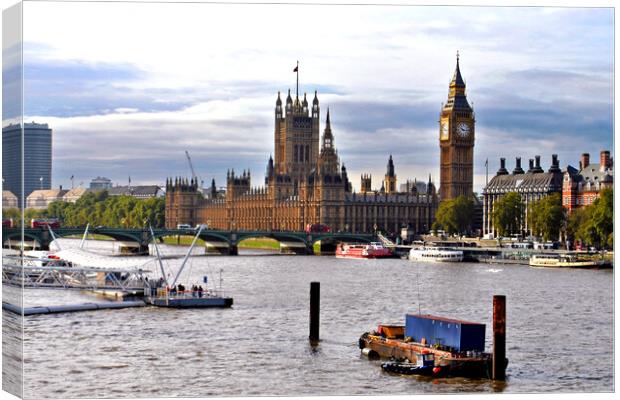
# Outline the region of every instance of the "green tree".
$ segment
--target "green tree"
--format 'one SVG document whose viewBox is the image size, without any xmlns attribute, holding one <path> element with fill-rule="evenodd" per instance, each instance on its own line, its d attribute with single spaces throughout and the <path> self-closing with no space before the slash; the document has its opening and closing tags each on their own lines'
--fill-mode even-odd
<svg viewBox="0 0 620 400">
<path fill-rule="evenodd" d="M 163 227 L 165 223 L 165 198 L 152 198 L 141 200 L 131 196 L 109 196 L 106 190 L 94 193 L 90 192 L 86 193 L 74 203 L 52 202 L 46 210 L 39 211 L 36 217 L 40 215 L 59 218 L 64 226 L 84 226 L 89 223 L 93 226 L 124 227 L 139 228 L 144 227 L 148 220 L 153 227 Z M 35 210 L 27 210 L 27 218 L 34 218 Z"/>
<path fill-rule="evenodd" d="M 554 193 L 530 204 L 528 208 L 528 225 L 535 236 L 542 237 L 544 241 L 557 240 L 566 219 L 566 214 L 562 204 L 561 193 Z"/>
<path fill-rule="evenodd" d="M 582 209 L 573 210 L 568 219 L 567 234 L 575 240 L 580 240 L 586 245 L 601 248 L 613 248 L 613 189 L 607 188 L 600 191 L 600 197 L 590 205 Z"/>
<path fill-rule="evenodd" d="M 20 225 L 21 221 L 21 213 L 19 209 L 17 208 L 8 208 L 2 210 L 2 218 L 5 219 L 13 219 L 13 224 L 16 225 Z"/>
<path fill-rule="evenodd" d="M 519 194 L 515 192 L 509 192 L 501 198 L 493 203 L 492 221 L 496 231 L 499 236 L 506 236 L 520 232 L 522 222 L 524 205 Z"/>
<path fill-rule="evenodd" d="M 567 225 L 566 234 L 568 239 L 574 242 L 576 240 L 583 240 L 583 234 L 580 230 L 586 223 L 589 217 L 589 211 L 587 207 L 573 210 L 568 216 L 567 221 Z"/>
<path fill-rule="evenodd" d="M 57 218 L 61 221 L 65 221 L 67 211 L 71 206 L 73 204 L 67 202 L 59 201 L 54 201 L 48 205 L 46 213 L 48 217 L 53 218 Z"/>
<path fill-rule="evenodd" d="M 460 196 L 456 198 L 443 201 L 440 204 L 436 214 L 432 229 L 434 230 L 443 229 L 449 234 L 460 233 L 466 233 L 470 232 L 474 206 L 473 201 L 471 198 L 464 196 Z"/>
</svg>

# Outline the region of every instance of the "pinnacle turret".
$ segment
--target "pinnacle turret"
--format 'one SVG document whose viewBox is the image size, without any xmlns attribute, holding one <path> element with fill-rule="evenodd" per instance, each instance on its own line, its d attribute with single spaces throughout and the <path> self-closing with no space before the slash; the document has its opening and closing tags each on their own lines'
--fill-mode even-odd
<svg viewBox="0 0 620 400">
<path fill-rule="evenodd" d="M 387 176 L 392 177 L 396 176 L 395 175 L 395 170 L 392 155 L 390 154 L 387 166 Z"/>
<path fill-rule="evenodd" d="M 326 125 L 324 130 L 322 147 L 322 151 L 333 148 L 333 135 L 331 129 L 330 116 L 330 112 L 328 107 L 326 121 Z"/>
<path fill-rule="evenodd" d="M 465 83 L 462 77 L 460 72 L 459 61 L 459 54 L 457 50 L 457 58 L 456 67 L 450 86 L 463 87 L 465 87 Z"/>
</svg>

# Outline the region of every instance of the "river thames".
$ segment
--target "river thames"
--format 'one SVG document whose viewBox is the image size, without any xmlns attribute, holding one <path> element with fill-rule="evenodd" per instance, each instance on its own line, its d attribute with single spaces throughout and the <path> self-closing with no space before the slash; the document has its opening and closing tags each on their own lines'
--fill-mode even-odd
<svg viewBox="0 0 620 400">
<path fill-rule="evenodd" d="M 421 264 L 398 259 L 378 260 L 337 259 L 332 256 L 288 256 L 242 250 L 239 256 L 193 256 L 182 280 L 189 284 L 201 282 L 204 275 L 219 285 L 220 268 L 226 294 L 235 298 L 232 309 L 175 310 L 152 307 L 32 316 L 24 318 L 24 396 L 29 398 L 215 396 L 300 395 L 367 395 L 465 393 L 549 393 L 610 392 L 614 390 L 613 322 L 614 312 L 613 270 L 535 269 L 524 265 L 462 264 Z M 486 349 L 492 351 L 492 295 L 502 294 L 507 296 L 507 382 L 461 379 L 437 379 L 395 376 L 382 372 L 379 361 L 370 361 L 359 354 L 358 337 L 383 322 L 404 323 L 405 313 L 428 313 L 486 324 Z M 26 306 L 103 300 L 87 293 L 32 289 L 25 292 Z M 320 345 L 312 348 L 308 341 L 310 281 L 321 282 Z M 18 321 L 14 315 L 3 310 L 4 331 Z M 164 254 L 182 254 L 182 249 L 164 245 Z M 167 259 L 167 269 L 175 271 L 181 259 Z M 11 347 L 7 350 L 17 364 L 20 353 Z"/>
</svg>

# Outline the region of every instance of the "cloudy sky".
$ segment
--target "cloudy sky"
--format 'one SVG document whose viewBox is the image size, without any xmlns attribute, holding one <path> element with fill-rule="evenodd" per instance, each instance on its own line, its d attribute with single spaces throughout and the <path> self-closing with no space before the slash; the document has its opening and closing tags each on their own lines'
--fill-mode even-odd
<svg viewBox="0 0 620 400">
<path fill-rule="evenodd" d="M 490 176 L 498 169 L 499 157 L 506 157 L 509 170 L 513 168 L 515 155 L 527 160 L 541 154 L 544 168 L 549 166 L 552 153 L 558 153 L 562 166 L 577 164 L 580 153 L 589 152 L 597 163 L 600 149 L 613 149 L 613 10 L 609 8 L 420 7 L 370 6 L 97 3 L 24 3 L 24 88 L 26 121 L 46 122 L 54 129 L 53 184 L 68 186 L 71 174 L 86 186 L 95 176 L 106 176 L 118 183 L 163 183 L 168 176 L 191 176 L 184 150 L 189 151 L 198 174 L 207 184 L 213 178 L 222 186 L 227 168 L 251 169 L 255 185 L 261 185 L 268 157 L 273 151 L 274 109 L 277 91 L 295 90 L 294 64 L 300 60 L 300 91 L 312 96 L 318 90 L 323 119 L 329 105 L 336 145 L 357 189 L 360 173 L 372 173 L 377 189 L 392 153 L 399 180 L 439 178 L 438 114 L 446 99 L 458 49 L 469 100 L 476 112 L 475 191 L 485 185 L 485 159 L 489 158 Z"/>
</svg>

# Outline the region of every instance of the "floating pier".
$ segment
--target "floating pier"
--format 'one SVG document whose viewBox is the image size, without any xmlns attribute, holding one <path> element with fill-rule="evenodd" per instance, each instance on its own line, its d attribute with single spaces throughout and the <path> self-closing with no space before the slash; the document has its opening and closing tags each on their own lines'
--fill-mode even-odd
<svg viewBox="0 0 620 400">
<path fill-rule="evenodd" d="M 39 306 L 23 308 L 10 303 L 2 302 L 2 308 L 8 311 L 25 316 L 43 314 L 49 314 L 70 312 L 87 311 L 110 309 L 117 309 L 138 307 L 142 307 L 147 304 L 143 301 L 125 301 L 121 302 L 87 303 L 52 306 Z"/>
</svg>

